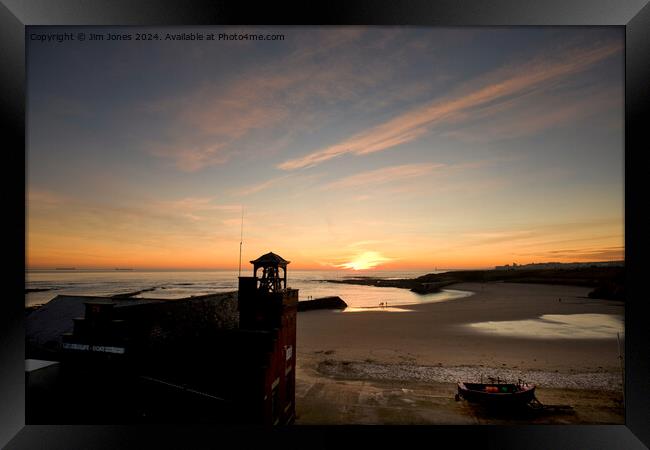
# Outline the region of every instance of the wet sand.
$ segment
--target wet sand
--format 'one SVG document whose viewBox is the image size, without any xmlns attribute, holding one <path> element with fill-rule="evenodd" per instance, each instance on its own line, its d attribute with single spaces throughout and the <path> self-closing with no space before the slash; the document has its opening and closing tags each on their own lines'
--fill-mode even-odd
<svg viewBox="0 0 650 450">
<path fill-rule="evenodd" d="M 298 320 L 296 405 L 298 414 L 297 423 L 419 423 L 442 424 L 467 423 L 511 423 L 521 418 L 487 415 L 463 401 L 455 402 L 455 380 L 477 381 L 481 375 L 505 378 L 515 381 L 520 378 L 538 385 L 537 396 L 542 403 L 571 405 L 573 413 L 539 414 L 525 419 L 533 423 L 623 423 L 621 375 L 616 338 L 594 339 L 537 339 L 486 334 L 468 327 L 468 323 L 535 319 L 546 314 L 624 314 L 623 302 L 587 299 L 590 288 L 563 286 L 499 283 L 461 283 L 449 288 L 473 291 L 475 295 L 446 302 L 414 305 L 403 308 L 412 312 L 369 311 L 363 312 L 310 311 L 300 313 Z"/>
</svg>

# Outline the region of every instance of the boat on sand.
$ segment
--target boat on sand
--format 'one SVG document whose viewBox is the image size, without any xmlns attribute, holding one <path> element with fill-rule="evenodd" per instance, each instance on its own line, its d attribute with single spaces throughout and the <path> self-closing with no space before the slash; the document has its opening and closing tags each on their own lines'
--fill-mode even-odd
<svg viewBox="0 0 650 450">
<path fill-rule="evenodd" d="M 458 382 L 458 392 L 456 395 L 456 400 L 464 399 L 470 402 L 480 403 L 492 406 L 523 406 L 535 400 L 535 385 L 520 381 L 516 383 L 474 383 Z"/>
</svg>

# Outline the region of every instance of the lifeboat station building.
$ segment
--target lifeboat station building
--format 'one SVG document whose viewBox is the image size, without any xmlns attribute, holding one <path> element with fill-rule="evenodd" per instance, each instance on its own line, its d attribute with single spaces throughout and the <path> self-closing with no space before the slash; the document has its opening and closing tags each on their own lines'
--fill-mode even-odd
<svg viewBox="0 0 650 450">
<path fill-rule="evenodd" d="M 299 290 L 287 288 L 287 260 L 272 252 L 253 260 L 253 276 L 239 278 L 238 293 L 214 294 L 172 300 L 77 296 L 58 296 L 26 317 L 26 424 L 204 423 L 286 425 L 295 421 L 296 319 Z"/>
</svg>

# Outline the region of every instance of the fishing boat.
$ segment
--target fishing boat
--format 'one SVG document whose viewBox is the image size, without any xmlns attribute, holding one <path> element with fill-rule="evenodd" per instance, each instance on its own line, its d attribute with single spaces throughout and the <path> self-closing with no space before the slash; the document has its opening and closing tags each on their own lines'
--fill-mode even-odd
<svg viewBox="0 0 650 450">
<path fill-rule="evenodd" d="M 474 383 L 458 382 L 458 392 L 456 396 L 456 400 L 464 399 L 470 402 L 481 403 L 494 406 L 523 406 L 535 400 L 535 385 L 530 384 L 520 381 L 517 383 Z"/>
</svg>

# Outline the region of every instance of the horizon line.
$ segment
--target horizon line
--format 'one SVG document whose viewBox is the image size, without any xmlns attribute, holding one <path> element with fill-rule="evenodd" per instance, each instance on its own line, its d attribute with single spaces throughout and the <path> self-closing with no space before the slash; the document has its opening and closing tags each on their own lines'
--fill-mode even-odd
<svg viewBox="0 0 650 450">
<path fill-rule="evenodd" d="M 551 264 L 571 265 L 572 264 L 604 264 L 625 263 L 624 259 L 620 260 L 610 260 L 562 262 L 556 261 L 549 261 L 526 263 L 510 263 L 493 265 L 486 267 L 459 267 L 437 268 L 437 266 L 425 268 L 394 269 L 386 268 L 349 269 L 333 267 L 325 268 L 296 268 L 295 271 L 335 271 L 358 272 L 378 272 L 380 271 L 393 272 L 434 271 L 467 270 L 492 270 L 498 267 L 508 266 L 514 264 L 521 266 Z M 111 271 L 118 272 L 141 271 L 232 271 L 237 272 L 238 268 L 207 268 L 203 267 L 191 268 L 165 267 L 161 268 L 147 267 L 118 268 L 114 267 L 77 267 L 73 266 L 31 267 L 26 266 L 24 271 Z"/>
</svg>

